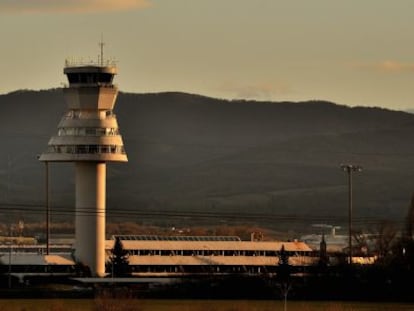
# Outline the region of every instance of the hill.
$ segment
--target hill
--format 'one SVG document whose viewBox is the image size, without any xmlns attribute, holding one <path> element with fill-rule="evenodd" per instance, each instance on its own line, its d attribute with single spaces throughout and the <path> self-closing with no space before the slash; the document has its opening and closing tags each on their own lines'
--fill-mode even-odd
<svg viewBox="0 0 414 311">
<path fill-rule="evenodd" d="M 182 93 L 131 94 L 120 93 L 115 109 L 129 160 L 127 164 L 108 164 L 107 199 L 108 213 L 112 219 L 139 221 L 177 225 L 190 225 L 196 222 L 219 223 L 252 222 L 277 228 L 299 228 L 321 222 L 338 225 L 346 225 L 348 212 L 347 191 L 347 175 L 338 168 L 342 162 L 362 165 L 364 171 L 354 175 L 354 208 L 355 226 L 368 226 L 387 219 L 402 224 L 413 191 L 414 167 L 414 114 L 377 108 L 349 107 L 321 101 L 285 102 L 229 101 Z M 41 217 L 44 197 L 44 169 L 35 156 L 44 151 L 51 135 L 57 132 L 57 125 L 66 108 L 60 89 L 41 91 L 18 91 L 0 96 L 0 129 L 3 135 L 0 156 L 0 202 L 4 217 Z M 74 171 L 71 164 L 50 164 L 51 202 L 54 217 L 71 218 L 74 201 Z"/>
</svg>

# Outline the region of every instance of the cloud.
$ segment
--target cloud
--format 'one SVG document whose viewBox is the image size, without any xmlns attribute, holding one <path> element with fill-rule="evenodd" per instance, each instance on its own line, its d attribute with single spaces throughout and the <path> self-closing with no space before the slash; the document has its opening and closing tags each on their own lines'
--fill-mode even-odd
<svg viewBox="0 0 414 311">
<path fill-rule="evenodd" d="M 233 98 L 244 99 L 270 100 L 277 96 L 284 95 L 288 94 L 292 92 L 291 88 L 284 82 L 272 83 L 257 83 L 241 85 L 242 84 L 236 84 L 229 82 L 227 82 L 222 84 L 218 89 L 223 92 L 230 93 Z"/>
<path fill-rule="evenodd" d="M 115 11 L 146 8 L 151 5 L 150 0 L 0 0 L 0 12 L 3 13 L 89 13 L 109 11 Z"/>
<path fill-rule="evenodd" d="M 388 60 L 376 63 L 364 64 L 358 63 L 360 64 L 354 64 L 353 66 L 361 69 L 365 69 L 378 71 L 386 73 L 393 73 L 410 72 L 414 72 L 414 64 L 412 63 L 405 63 L 394 61 Z"/>
</svg>

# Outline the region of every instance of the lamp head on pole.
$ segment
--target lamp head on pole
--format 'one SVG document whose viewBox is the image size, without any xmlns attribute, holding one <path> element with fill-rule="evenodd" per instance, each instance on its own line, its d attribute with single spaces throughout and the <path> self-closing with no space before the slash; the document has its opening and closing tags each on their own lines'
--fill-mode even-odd
<svg viewBox="0 0 414 311">
<path fill-rule="evenodd" d="M 362 166 L 358 165 L 348 164 L 341 164 L 340 167 L 343 171 L 348 172 L 355 172 L 353 171 L 361 172 L 362 170 Z"/>
</svg>

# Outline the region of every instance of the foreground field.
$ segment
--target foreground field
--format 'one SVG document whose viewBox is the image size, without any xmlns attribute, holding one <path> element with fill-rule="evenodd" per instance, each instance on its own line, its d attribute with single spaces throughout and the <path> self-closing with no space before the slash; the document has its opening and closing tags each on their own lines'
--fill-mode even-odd
<svg viewBox="0 0 414 311">
<path fill-rule="evenodd" d="M 280 300 L 271 301 L 267 300 L 263 301 L 233 300 L 134 300 L 129 299 L 121 300 L 100 299 L 94 300 L 85 299 L 73 300 L 31 300 L 22 299 L 18 300 L 0 300 L 0 311 L 99 311 L 116 311 L 120 310 L 125 311 L 224 311 L 272 311 L 284 309 L 284 303 Z M 287 310 L 292 311 L 382 311 L 390 310 L 397 311 L 414 310 L 414 304 L 386 303 L 335 302 L 325 302 L 287 301 Z"/>
</svg>

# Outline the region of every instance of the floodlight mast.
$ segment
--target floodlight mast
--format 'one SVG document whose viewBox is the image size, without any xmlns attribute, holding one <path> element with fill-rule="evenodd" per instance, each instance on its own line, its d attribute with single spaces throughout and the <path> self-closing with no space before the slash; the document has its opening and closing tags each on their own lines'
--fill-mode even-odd
<svg viewBox="0 0 414 311">
<path fill-rule="evenodd" d="M 352 258 L 353 254 L 352 249 L 352 231 L 353 203 L 353 172 L 360 172 L 362 171 L 362 167 L 358 165 L 348 164 L 341 164 L 340 166 L 343 171 L 347 172 L 348 178 L 348 228 L 349 232 L 348 233 L 349 237 L 348 246 L 349 250 L 348 251 L 348 262 L 350 266 L 352 263 Z"/>
</svg>

